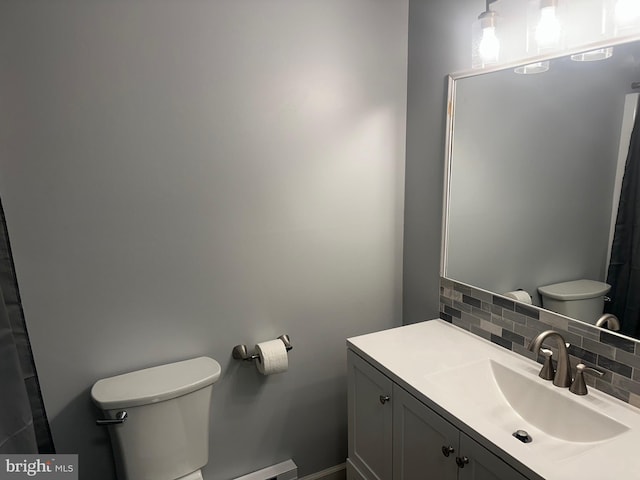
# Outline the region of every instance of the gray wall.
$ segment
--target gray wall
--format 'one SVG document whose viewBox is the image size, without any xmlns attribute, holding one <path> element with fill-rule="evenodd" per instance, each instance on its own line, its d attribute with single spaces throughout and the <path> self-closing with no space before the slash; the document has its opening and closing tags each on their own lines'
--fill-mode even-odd
<svg viewBox="0 0 640 480">
<path fill-rule="evenodd" d="M 468 69 L 471 64 L 470 50 L 472 22 L 485 7 L 483 0 L 411 0 L 409 11 L 409 55 L 405 200 L 404 255 L 403 284 L 403 319 L 406 324 L 437 317 L 439 309 L 439 278 L 444 159 L 445 111 L 447 85 L 445 78 L 449 73 Z"/>
<path fill-rule="evenodd" d="M 113 475 L 107 435 L 96 426 L 88 389 L 100 377 L 206 354 L 220 361 L 224 374 L 214 388 L 208 480 L 225 479 L 293 457 L 303 475 L 343 462 L 346 455 L 346 416 L 345 337 L 401 324 L 402 226 L 407 74 L 407 0 L 270 1 L 240 0 L 4 0 L 0 7 L 0 184 L 26 316 L 46 404 L 59 453 L 80 453 L 82 479 L 107 480 Z M 248 365 L 230 360 L 232 346 L 274 338 L 288 332 L 294 345 L 288 373 L 264 378 Z M 440 158 L 433 157 L 434 169 L 440 172 Z"/>
</svg>

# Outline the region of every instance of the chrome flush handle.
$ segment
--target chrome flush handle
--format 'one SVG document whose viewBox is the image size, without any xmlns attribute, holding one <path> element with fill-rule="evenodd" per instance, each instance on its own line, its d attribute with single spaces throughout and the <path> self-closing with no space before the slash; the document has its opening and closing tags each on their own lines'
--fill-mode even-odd
<svg viewBox="0 0 640 480">
<path fill-rule="evenodd" d="M 113 425 L 117 424 L 121 424 L 125 422 L 128 417 L 128 415 L 126 411 L 121 411 L 116 414 L 116 418 L 112 419 L 100 419 L 96 420 L 96 425 L 103 426 Z"/>
</svg>

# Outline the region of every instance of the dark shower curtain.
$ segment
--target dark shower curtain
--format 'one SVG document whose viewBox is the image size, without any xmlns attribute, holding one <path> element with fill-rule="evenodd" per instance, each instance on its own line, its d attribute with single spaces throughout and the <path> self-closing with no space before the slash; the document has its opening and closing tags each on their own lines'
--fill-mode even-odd
<svg viewBox="0 0 640 480">
<path fill-rule="evenodd" d="M 26 326 L 17 283 L 2 204 L 0 202 L 0 454 L 20 454 L 55 453 L 52 438 L 43 403 Z"/>
<path fill-rule="evenodd" d="M 610 293 L 611 301 L 607 306 L 606 310 L 619 318 L 621 323 L 621 332 L 636 338 L 640 338 L 640 114 L 636 114 L 623 179 L 617 216 L 607 281 L 612 287 Z"/>
</svg>

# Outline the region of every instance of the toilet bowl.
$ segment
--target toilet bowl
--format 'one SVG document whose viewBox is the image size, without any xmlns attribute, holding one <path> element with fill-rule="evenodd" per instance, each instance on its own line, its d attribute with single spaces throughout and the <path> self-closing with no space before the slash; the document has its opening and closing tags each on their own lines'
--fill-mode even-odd
<svg viewBox="0 0 640 480">
<path fill-rule="evenodd" d="M 611 286 L 603 282 L 585 279 L 581 279 L 539 287 L 537 291 L 541 294 L 542 300 L 542 305 L 544 308 L 587 323 L 595 324 L 598 318 L 602 315 L 604 308 L 605 296 L 609 291 Z"/>
<path fill-rule="evenodd" d="M 201 469 L 208 461 L 209 417 L 212 386 L 219 378 L 221 370 L 219 363 L 209 357 L 199 357 L 193 359 L 154 367 L 99 380 L 92 386 L 91 393 L 93 401 L 104 413 L 105 420 L 98 421 L 109 429 L 118 480 L 202 480 Z"/>
</svg>

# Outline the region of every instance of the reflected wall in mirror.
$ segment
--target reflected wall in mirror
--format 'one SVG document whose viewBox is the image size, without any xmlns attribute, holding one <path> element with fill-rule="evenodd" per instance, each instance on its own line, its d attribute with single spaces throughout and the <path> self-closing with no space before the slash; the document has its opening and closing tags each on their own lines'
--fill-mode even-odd
<svg viewBox="0 0 640 480">
<path fill-rule="evenodd" d="M 516 75 L 513 68 L 464 75 L 452 75 L 450 85 L 450 146 L 448 153 L 442 271 L 442 276 L 500 294 L 521 288 L 530 294 L 534 305 L 543 306 L 538 287 L 582 279 L 606 282 L 620 192 L 639 90 L 631 86 L 640 80 L 640 41 L 614 45 L 613 56 L 603 61 L 577 62 L 567 56 L 550 60 L 550 70 L 536 75 Z M 637 319 L 621 319 L 623 334 L 638 337 Z"/>
</svg>

